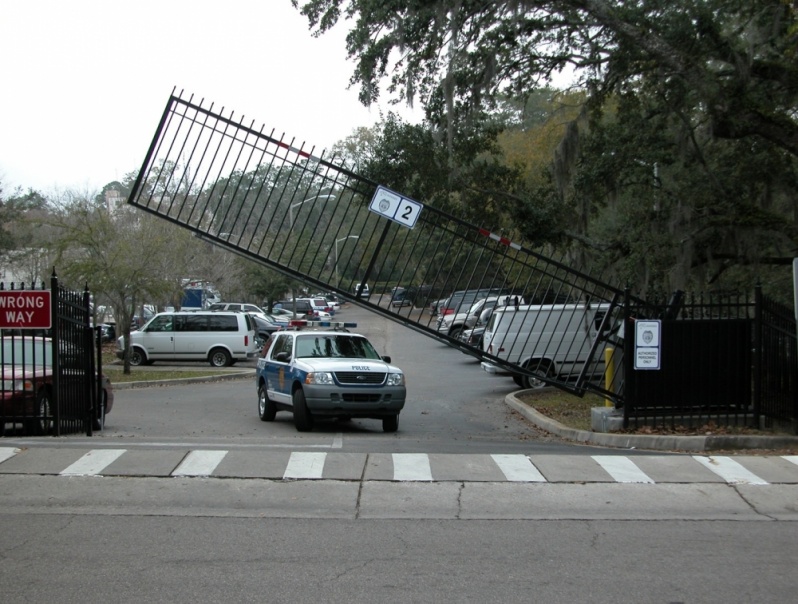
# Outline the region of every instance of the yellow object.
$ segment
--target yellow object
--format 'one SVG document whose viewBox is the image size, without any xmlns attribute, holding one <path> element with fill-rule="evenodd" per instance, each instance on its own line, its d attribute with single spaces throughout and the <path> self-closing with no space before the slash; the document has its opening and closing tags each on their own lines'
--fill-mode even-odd
<svg viewBox="0 0 798 604">
<path fill-rule="evenodd" d="M 607 347 L 605 350 L 605 389 L 608 391 L 612 391 L 612 387 L 615 375 L 614 358 L 614 347 Z M 605 397 L 605 407 L 613 407 L 615 403 L 610 399 Z"/>
</svg>

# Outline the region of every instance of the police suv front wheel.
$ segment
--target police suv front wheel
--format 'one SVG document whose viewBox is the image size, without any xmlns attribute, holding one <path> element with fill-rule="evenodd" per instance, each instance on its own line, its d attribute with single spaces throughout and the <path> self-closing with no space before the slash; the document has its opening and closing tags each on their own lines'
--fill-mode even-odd
<svg viewBox="0 0 798 604">
<path fill-rule="evenodd" d="M 305 396 L 301 388 L 294 391 L 292 398 L 294 421 L 297 431 L 303 432 L 310 431 L 313 426 L 313 418 L 307 407 Z"/>
<path fill-rule="evenodd" d="M 398 429 L 398 415 L 390 415 L 382 418 L 383 430 L 385 432 L 396 432 Z"/>
</svg>

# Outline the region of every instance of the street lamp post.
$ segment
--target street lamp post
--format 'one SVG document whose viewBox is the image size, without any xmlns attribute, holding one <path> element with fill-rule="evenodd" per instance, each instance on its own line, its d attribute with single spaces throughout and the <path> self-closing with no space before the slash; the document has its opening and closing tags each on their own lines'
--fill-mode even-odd
<svg viewBox="0 0 798 604">
<path fill-rule="evenodd" d="M 350 235 L 346 237 L 339 239 L 335 241 L 335 270 L 336 286 L 340 287 L 340 280 L 338 270 L 338 243 L 342 241 L 346 241 L 348 239 L 359 239 L 359 236 Z"/>
<path fill-rule="evenodd" d="M 289 206 L 289 233 L 293 230 L 294 221 L 293 214 L 293 208 L 298 207 L 308 202 L 312 202 L 322 198 L 326 200 L 336 197 L 330 194 L 326 194 L 324 195 L 319 195 L 308 198 L 290 205 Z M 292 303 L 292 315 L 295 320 L 297 315 L 296 310 L 296 300 L 295 291 L 292 285 L 291 291 Z"/>
<path fill-rule="evenodd" d="M 292 230 L 294 222 L 293 217 L 293 208 L 298 207 L 307 202 L 315 201 L 319 199 L 323 199 L 327 200 L 335 197 L 334 195 L 327 194 L 325 195 L 319 195 L 305 199 L 290 205 L 289 208 L 289 218 L 290 230 Z"/>
</svg>

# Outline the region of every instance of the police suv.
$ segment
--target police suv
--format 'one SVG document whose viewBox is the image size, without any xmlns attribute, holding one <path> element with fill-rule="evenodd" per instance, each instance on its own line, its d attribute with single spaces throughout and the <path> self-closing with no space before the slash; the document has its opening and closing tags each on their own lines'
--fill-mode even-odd
<svg viewBox="0 0 798 604">
<path fill-rule="evenodd" d="M 390 357 L 380 356 L 365 336 L 348 332 L 348 327 L 356 327 L 355 323 L 293 320 L 288 330 L 275 333 L 270 343 L 265 346 L 258 361 L 256 375 L 259 415 L 262 421 L 273 421 L 278 410 L 293 412 L 295 426 L 298 431 L 310 431 L 316 418 L 366 418 L 381 419 L 384 432 L 395 432 L 398 428 L 398 416 L 404 405 L 406 396 L 405 380 L 402 370 L 392 365 Z"/>
</svg>

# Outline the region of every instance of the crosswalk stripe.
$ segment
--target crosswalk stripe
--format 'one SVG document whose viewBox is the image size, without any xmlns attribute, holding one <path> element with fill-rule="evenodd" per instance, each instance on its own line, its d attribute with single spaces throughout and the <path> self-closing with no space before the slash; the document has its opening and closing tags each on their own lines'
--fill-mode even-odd
<svg viewBox="0 0 798 604">
<path fill-rule="evenodd" d="M 326 458 L 326 452 L 292 452 L 283 476 L 284 479 L 321 479 Z"/>
<path fill-rule="evenodd" d="M 508 481 L 521 482 L 547 482 L 546 479 L 532 463 L 527 456 L 519 454 L 495 454 L 491 456 Z"/>
<path fill-rule="evenodd" d="M 394 470 L 393 480 L 398 481 L 432 481 L 432 477 L 429 456 L 426 454 L 392 454 Z"/>
<path fill-rule="evenodd" d="M 61 476 L 91 476 L 100 474 L 103 470 L 126 452 L 126 449 L 99 449 L 97 450 L 91 450 L 59 473 Z"/>
<path fill-rule="evenodd" d="M 794 464 L 798 465 L 798 455 L 784 455 L 786 456 L 782 456 L 782 458 Z"/>
<path fill-rule="evenodd" d="M 749 471 L 736 461 L 728 457 L 720 456 L 693 456 L 699 463 L 725 480 L 728 484 L 738 484 L 767 485 L 769 483 Z"/>
<path fill-rule="evenodd" d="M 0 463 L 1 463 L 9 459 L 19 453 L 20 449 L 15 448 L 11 447 L 0 447 Z"/>
<path fill-rule="evenodd" d="M 636 466 L 629 458 L 621 456 L 597 455 L 591 456 L 616 482 L 623 483 L 645 483 L 652 484 L 656 482 Z"/>
<path fill-rule="evenodd" d="M 189 452 L 183 460 L 172 473 L 172 476 L 210 476 L 229 451 L 211 450 L 195 450 Z"/>
</svg>

